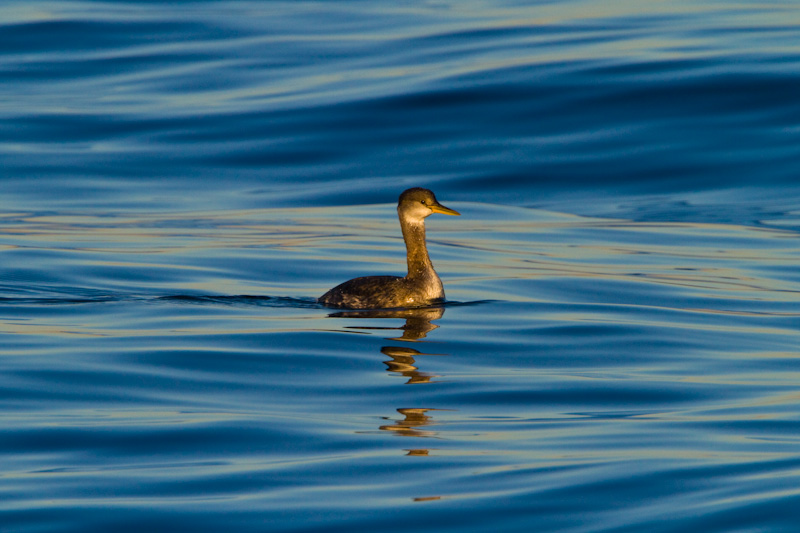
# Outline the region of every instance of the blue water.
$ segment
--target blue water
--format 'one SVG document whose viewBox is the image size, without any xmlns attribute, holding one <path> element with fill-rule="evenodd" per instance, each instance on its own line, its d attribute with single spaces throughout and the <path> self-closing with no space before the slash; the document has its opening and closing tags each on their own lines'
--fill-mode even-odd
<svg viewBox="0 0 800 533">
<path fill-rule="evenodd" d="M 0 8 L 0 530 L 4 532 L 233 531 L 794 532 L 800 530 L 800 88 L 800 13 L 795 2 L 716 1 L 288 2 L 157 2 L 7 0 Z M 364 274 L 402 274 L 406 263 L 394 205 L 401 190 L 426 186 L 463 216 L 428 218 L 429 249 L 448 296 L 443 308 L 358 313 L 324 309 L 314 299 L 339 282 Z"/>
</svg>

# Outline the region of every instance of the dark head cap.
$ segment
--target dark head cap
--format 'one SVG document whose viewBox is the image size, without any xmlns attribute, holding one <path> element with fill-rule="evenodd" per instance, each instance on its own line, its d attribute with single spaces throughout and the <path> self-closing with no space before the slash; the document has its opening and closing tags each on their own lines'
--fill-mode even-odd
<svg viewBox="0 0 800 533">
<path fill-rule="evenodd" d="M 461 215 L 456 211 L 448 208 L 438 202 L 433 192 L 426 188 L 409 188 L 400 195 L 398 204 L 398 208 L 404 207 L 412 208 L 418 205 L 424 206 L 431 211 L 427 214 L 438 213 L 453 215 Z"/>
</svg>

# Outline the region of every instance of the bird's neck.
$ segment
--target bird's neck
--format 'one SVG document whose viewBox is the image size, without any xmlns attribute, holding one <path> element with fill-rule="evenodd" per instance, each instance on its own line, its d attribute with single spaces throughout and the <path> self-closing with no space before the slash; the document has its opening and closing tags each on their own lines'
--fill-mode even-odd
<svg viewBox="0 0 800 533">
<path fill-rule="evenodd" d="M 408 278 L 415 279 L 427 277 L 431 275 L 436 275 L 429 257 L 426 245 L 425 230 L 424 220 L 414 220 L 404 219 L 401 215 L 400 220 L 403 237 L 407 248 Z"/>
</svg>

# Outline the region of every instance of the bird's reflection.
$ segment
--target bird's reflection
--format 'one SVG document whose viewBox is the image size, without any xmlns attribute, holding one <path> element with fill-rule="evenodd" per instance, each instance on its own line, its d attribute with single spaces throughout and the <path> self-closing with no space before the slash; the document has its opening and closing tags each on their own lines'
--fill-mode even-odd
<svg viewBox="0 0 800 533">
<path fill-rule="evenodd" d="M 400 336 L 390 337 L 386 340 L 409 342 L 415 342 L 425 338 L 427 334 L 440 327 L 432 322 L 441 318 L 444 313 L 444 307 L 427 307 L 414 309 L 341 311 L 328 315 L 335 318 L 392 319 L 404 319 L 403 325 L 398 327 L 368 326 L 348 326 L 348 329 L 369 330 L 402 331 Z M 408 378 L 406 384 L 436 383 L 433 379 L 436 375 L 420 371 L 417 360 L 420 356 L 439 355 L 445 354 L 425 353 L 419 350 L 402 346 L 383 346 L 380 351 L 392 359 L 384 361 L 388 372 Z M 436 424 L 428 413 L 438 409 L 422 408 L 401 408 L 397 410 L 404 418 L 394 420 L 386 418 L 392 422 L 380 426 L 380 430 L 392 432 L 397 435 L 411 437 L 436 437 L 438 432 L 421 428 Z M 408 455 L 419 456 L 427 454 L 429 450 L 422 448 L 408 451 Z"/>
<path fill-rule="evenodd" d="M 396 410 L 405 418 L 393 420 L 391 424 L 387 424 L 380 426 L 380 430 L 392 431 L 399 435 L 418 437 L 431 437 L 436 436 L 436 432 L 428 430 L 424 430 L 419 428 L 435 424 L 431 416 L 425 414 L 430 411 L 434 411 L 437 409 L 411 408 L 402 408 Z M 413 455 L 421 455 L 428 452 L 426 450 L 415 449 Z"/>
<path fill-rule="evenodd" d="M 388 366 L 388 371 L 400 374 L 408 378 L 407 384 L 432 383 L 431 379 L 438 376 L 419 371 L 415 364 L 415 357 L 422 355 L 435 355 L 433 354 L 425 354 L 417 350 L 410 348 L 394 346 L 386 346 L 381 348 L 382 353 L 391 357 L 392 359 L 383 363 Z"/>
<path fill-rule="evenodd" d="M 329 317 L 354 318 L 400 318 L 405 319 L 405 324 L 399 328 L 385 327 L 353 326 L 348 329 L 383 330 L 400 330 L 404 333 L 399 337 L 390 338 L 387 340 L 410 341 L 415 341 L 426 337 L 428 333 L 439 327 L 431 322 L 442 317 L 444 313 L 444 307 L 425 307 L 427 308 L 387 310 L 369 310 L 347 311 L 332 313 Z"/>
</svg>

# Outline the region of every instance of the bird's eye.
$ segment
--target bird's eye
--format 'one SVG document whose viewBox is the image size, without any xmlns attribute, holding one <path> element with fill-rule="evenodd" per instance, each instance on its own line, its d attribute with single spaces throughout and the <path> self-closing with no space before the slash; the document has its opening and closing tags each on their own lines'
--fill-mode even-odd
<svg viewBox="0 0 800 533">
<path fill-rule="evenodd" d="M 425 200 L 421 200 L 421 202 L 423 205 L 427 205 L 427 202 Z"/>
</svg>

